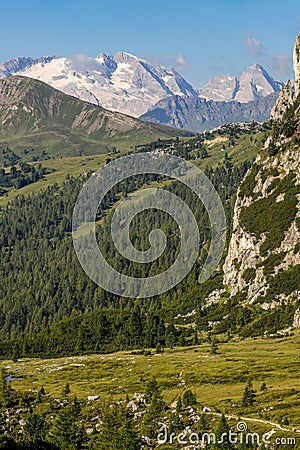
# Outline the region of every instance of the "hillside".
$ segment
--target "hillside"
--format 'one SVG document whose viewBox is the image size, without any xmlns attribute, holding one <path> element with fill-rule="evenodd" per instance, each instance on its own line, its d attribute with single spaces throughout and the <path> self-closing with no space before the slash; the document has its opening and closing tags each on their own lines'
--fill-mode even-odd
<svg viewBox="0 0 300 450">
<path fill-rule="evenodd" d="M 144 142 L 149 142 L 159 137 L 163 138 L 189 134 L 158 125 L 152 125 L 122 114 L 114 113 L 67 95 L 39 81 L 23 77 L 16 76 L 0 80 L 0 164 L 7 147 L 20 158 L 25 161 L 48 159 L 52 157 L 90 155 L 110 152 L 115 146 L 119 151 Z"/>
<path fill-rule="evenodd" d="M 13 345 L 18 347 L 20 353 L 25 355 L 59 355 L 78 351 L 78 327 L 84 336 L 89 328 L 90 338 L 80 342 L 81 351 L 91 352 L 98 343 L 103 352 L 128 347 L 134 347 L 149 343 L 149 335 L 157 332 L 155 327 L 146 337 L 141 329 L 135 338 L 126 332 L 129 321 L 138 303 L 134 303 L 127 309 L 127 300 L 115 298 L 96 286 L 86 275 L 79 264 L 72 245 L 71 226 L 73 207 L 79 190 L 92 171 L 105 164 L 107 157 L 102 156 L 68 158 L 43 161 L 34 165 L 39 176 L 28 185 L 28 175 L 33 171 L 23 165 L 7 170 L 3 177 L 0 216 L 0 251 L 3 256 L 0 267 L 1 276 L 6 280 L 1 287 L 0 312 L 0 354 L 11 354 L 11 333 L 16 333 Z M 264 139 L 268 127 L 252 123 L 229 125 L 204 135 L 183 139 L 168 139 L 137 146 L 135 151 L 164 151 L 186 158 L 202 168 L 218 189 L 225 206 L 228 222 L 231 222 L 236 191 Z M 162 321 L 166 324 L 171 316 L 194 309 L 206 294 L 207 290 L 202 291 L 197 281 L 198 268 L 199 264 L 184 282 L 173 291 L 154 300 Z M 134 225 L 136 232 L 135 238 L 139 244 L 147 245 L 150 227 L 163 227 L 172 237 L 169 247 L 159 262 L 160 268 L 169 266 L 178 245 L 178 230 L 167 216 L 150 212 Z M 138 180 L 138 184 L 124 183 L 121 191 L 113 192 L 109 204 L 102 207 L 100 217 L 101 227 L 99 231 L 102 243 L 107 243 L 108 259 L 112 259 L 114 264 L 128 264 L 117 254 L 109 236 L 111 214 L 121 195 L 132 194 L 140 187 L 149 187 L 154 181 L 149 178 Z M 209 229 L 203 205 L 188 192 L 173 183 L 171 188 L 190 203 L 199 221 L 202 239 L 206 248 L 209 241 Z M 110 323 L 105 339 L 98 329 L 99 314 L 104 314 L 106 323 Z M 151 310 L 152 299 L 143 306 L 141 321 L 146 320 L 147 311 Z M 187 344 L 194 330 L 188 328 L 180 339 Z M 143 265 L 128 268 L 142 274 L 150 268 Z M 156 180 L 155 186 L 165 187 L 165 180 Z M 27 181 L 26 185 L 18 189 L 19 183 Z M 89 315 L 89 311 L 93 311 L 94 322 Z M 121 324 L 116 318 L 119 314 L 122 318 Z M 150 327 L 153 319 L 149 318 L 149 325 L 143 327 Z M 205 249 L 200 258 L 205 258 Z M 105 309 L 110 308 L 107 317 Z M 23 168 L 26 174 L 19 172 Z M 22 253 L 22 262 L 18 259 Z M 74 318 L 77 324 L 73 328 Z M 118 157 L 110 154 L 110 158 Z M 68 343 L 64 340 L 68 335 Z M 182 302 L 183 294 L 186 301 Z"/>
<path fill-rule="evenodd" d="M 237 166 L 255 158 L 265 138 L 265 134 L 269 129 L 268 124 L 247 123 L 227 125 L 216 130 L 196 137 L 165 139 L 154 141 L 148 144 L 142 144 L 134 146 L 134 151 L 150 151 L 154 149 L 165 149 L 179 155 L 194 159 L 196 164 L 203 170 L 208 166 L 214 168 L 224 162 L 225 153 L 228 157 L 228 163 Z M 38 168 L 41 163 L 43 170 L 43 177 L 31 180 L 28 184 L 17 182 L 21 175 L 20 170 L 22 165 L 21 159 L 26 157 L 22 154 L 20 158 L 11 151 L 5 148 L 5 154 L 0 155 L 0 161 L 6 168 L 6 177 L 0 178 L 0 207 L 20 195 L 29 195 L 40 191 L 56 183 L 60 186 L 71 176 L 78 177 L 97 170 L 109 160 L 119 156 L 118 154 L 110 154 L 104 153 L 99 155 L 67 157 L 46 159 L 48 155 L 42 155 L 42 161 L 29 163 L 30 168 Z M 10 166 L 15 164 L 17 168 L 16 174 L 12 176 Z M 12 178 L 9 183 L 8 177 Z"/>
<path fill-rule="evenodd" d="M 41 424 L 47 423 L 44 431 L 45 441 L 55 443 L 68 441 L 68 430 L 79 428 L 78 422 L 87 432 L 84 448 L 96 450 L 127 450 L 156 449 L 167 450 L 183 448 L 176 445 L 160 445 L 154 440 L 162 426 L 176 433 L 185 432 L 187 442 L 195 442 L 195 433 L 210 433 L 219 428 L 223 412 L 231 429 L 236 430 L 239 423 L 245 423 L 249 431 L 258 433 L 270 442 L 268 448 L 276 449 L 275 443 L 282 442 L 279 448 L 291 450 L 299 447 L 299 402 L 298 355 L 299 333 L 290 337 L 278 339 L 254 339 L 219 341 L 217 353 L 212 354 L 210 344 L 203 342 L 186 348 L 165 349 L 163 353 L 147 350 L 140 352 L 120 352 L 108 355 L 88 355 L 56 359 L 22 359 L 13 362 L 6 360 L 0 361 L 0 372 L 11 380 L 5 397 L 7 413 L 0 416 L 0 428 L 8 442 L 4 449 L 24 450 L 23 446 L 15 447 L 8 437 L 21 441 L 28 440 L 28 426 L 22 435 L 25 420 L 31 424 L 30 446 L 24 449 L 33 449 L 38 435 L 32 419 L 45 418 L 37 422 L 41 431 Z M 253 401 L 245 402 L 244 394 L 248 382 L 252 379 Z M 75 396 L 77 401 L 77 422 L 70 420 L 69 411 Z M 257 440 L 253 442 L 250 437 L 246 450 L 257 450 Z M 65 425 L 64 433 L 57 433 L 57 420 Z M 149 401 L 149 391 L 156 394 L 155 403 Z M 108 423 L 106 412 L 108 406 L 113 415 Z M 129 445 L 136 436 L 138 442 L 135 447 Z M 38 449 L 49 449 L 40 442 Z M 117 447 L 116 443 L 125 441 L 125 445 Z M 52 450 L 66 448 L 53 446 Z M 239 445 L 229 449 L 242 449 Z M 147 436 L 148 447 L 144 445 Z M 103 433 L 106 441 L 101 440 Z"/>
</svg>

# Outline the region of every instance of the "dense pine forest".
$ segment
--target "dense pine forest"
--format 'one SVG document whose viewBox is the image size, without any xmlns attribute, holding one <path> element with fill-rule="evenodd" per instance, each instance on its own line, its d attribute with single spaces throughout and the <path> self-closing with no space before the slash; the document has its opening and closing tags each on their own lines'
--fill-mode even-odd
<svg viewBox="0 0 300 450">
<path fill-rule="evenodd" d="M 21 356 L 51 356 L 75 352 L 112 351 L 123 348 L 139 348 L 155 346 L 159 342 L 163 345 L 170 342 L 185 342 L 191 332 L 178 333 L 173 324 L 174 314 L 178 315 L 180 302 L 186 311 L 195 308 L 201 300 L 201 288 L 197 282 L 198 271 L 207 254 L 204 247 L 202 257 L 188 278 L 171 293 L 149 300 L 130 300 L 114 297 L 96 286 L 85 274 L 78 262 L 72 245 L 71 226 L 73 208 L 76 198 L 84 180 L 71 178 L 60 187 L 54 185 L 43 192 L 26 198 L 21 196 L 7 205 L 1 212 L 0 223 L 1 278 L 3 278 L 0 321 L 1 327 L 1 353 L 9 357 L 13 343 L 14 352 Z M 107 195 L 99 213 L 99 226 L 100 246 L 105 242 L 106 257 L 116 265 L 125 265 L 115 253 L 109 239 L 110 227 L 110 205 L 121 196 L 133 191 L 138 187 L 154 181 L 141 177 L 139 181 L 129 179 Z M 239 167 L 234 167 L 229 163 L 214 169 L 207 169 L 206 173 L 217 187 L 226 207 L 227 216 L 230 223 L 236 190 L 250 164 L 246 163 Z M 175 255 L 178 242 L 178 230 L 172 228 L 172 220 L 162 213 L 147 214 L 147 222 L 141 213 L 133 225 L 132 238 L 142 249 L 146 244 L 149 233 L 156 224 L 164 227 L 170 234 L 174 231 L 169 253 L 158 262 L 159 270 L 166 268 L 169 260 Z M 204 209 L 186 188 L 177 183 L 160 180 L 165 187 L 183 198 L 195 212 L 201 232 L 202 243 L 209 241 L 209 223 Z M 140 277 L 147 274 L 150 268 L 144 265 L 140 267 L 126 270 L 139 270 Z M 138 238 L 140 228 L 144 233 Z M 211 283 L 218 283 L 217 276 Z"/>
</svg>

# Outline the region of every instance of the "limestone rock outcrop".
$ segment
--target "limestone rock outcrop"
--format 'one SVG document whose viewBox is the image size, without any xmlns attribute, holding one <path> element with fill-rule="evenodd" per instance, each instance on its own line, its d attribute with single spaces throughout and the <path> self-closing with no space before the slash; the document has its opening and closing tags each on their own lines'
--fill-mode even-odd
<svg viewBox="0 0 300 450">
<path fill-rule="evenodd" d="M 298 309 L 295 313 L 294 317 L 293 326 L 293 327 L 297 328 L 300 327 L 300 310 Z"/>
<path fill-rule="evenodd" d="M 291 106 L 300 92 L 300 31 L 295 42 L 293 57 L 293 64 L 295 76 L 295 93 L 293 90 L 291 81 L 289 80 L 286 85 L 282 90 L 271 112 L 271 119 L 275 121 L 281 121 L 287 108 Z"/>
<path fill-rule="evenodd" d="M 242 211 L 252 205 L 256 201 L 255 196 L 258 196 L 258 200 L 265 199 L 271 194 L 270 187 L 276 183 L 276 186 L 282 180 L 288 176 L 295 175 L 295 184 L 300 186 L 300 157 L 299 150 L 288 150 L 280 154 L 276 157 L 268 157 L 263 160 L 258 157 L 256 163 L 260 168 L 255 178 L 255 186 L 253 191 L 243 199 L 239 193 L 235 207 L 233 225 L 233 233 L 230 242 L 227 257 L 223 268 L 224 272 L 224 284 L 229 287 L 232 296 L 244 290 L 247 292 L 247 302 L 251 303 L 260 297 L 264 297 L 269 287 L 266 276 L 264 274 L 264 267 L 270 253 L 262 256 L 261 251 L 261 247 L 267 237 L 263 235 L 258 239 L 242 227 L 240 219 Z M 272 250 L 274 255 L 284 254 L 282 261 L 278 262 L 278 266 L 273 268 L 276 274 L 280 270 L 287 270 L 295 265 L 300 264 L 300 252 L 295 253 L 295 247 L 300 240 L 300 232 L 293 219 L 287 229 L 281 242 L 276 249 Z M 251 280 L 247 282 L 245 279 L 245 271 L 255 270 L 255 274 Z M 300 197 L 298 194 L 298 211 L 296 217 L 300 217 Z M 285 202 L 285 196 L 284 194 L 278 201 Z M 292 299 L 298 296 L 295 291 L 291 297 Z M 264 173 L 270 173 L 268 177 L 264 177 Z M 244 182 L 248 181 L 249 173 Z"/>
<path fill-rule="evenodd" d="M 271 119 L 277 121 L 277 120 L 281 120 L 283 117 L 284 113 L 288 107 L 292 105 L 294 100 L 295 95 L 293 91 L 292 85 L 290 79 L 282 90 L 274 106 L 271 111 Z"/>
<path fill-rule="evenodd" d="M 295 92 L 297 96 L 300 92 L 300 33 L 299 31 L 294 48 L 293 60 L 294 64 L 295 80 Z"/>
</svg>

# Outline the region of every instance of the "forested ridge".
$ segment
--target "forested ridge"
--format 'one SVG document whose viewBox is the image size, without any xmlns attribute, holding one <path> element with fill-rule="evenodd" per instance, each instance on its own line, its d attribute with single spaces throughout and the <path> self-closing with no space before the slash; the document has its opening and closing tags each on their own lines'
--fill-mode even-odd
<svg viewBox="0 0 300 450">
<path fill-rule="evenodd" d="M 206 248 L 209 242 L 209 224 L 204 208 L 181 183 L 160 179 L 161 185 L 183 198 L 195 213 L 199 226 L 203 248 L 199 260 L 186 280 L 170 292 L 154 298 L 134 301 L 114 296 L 97 287 L 87 276 L 79 264 L 72 245 L 71 228 L 73 208 L 84 179 L 70 178 L 61 187 L 54 185 L 39 193 L 28 197 L 19 196 L 2 209 L 0 215 L 1 289 L 0 323 L 1 353 L 5 355 L 49 356 L 72 353 L 99 351 L 112 351 L 122 348 L 141 348 L 155 346 L 159 341 L 163 346 L 167 343 L 186 343 L 194 332 L 190 329 L 180 331 L 173 326 L 173 318 L 180 312 L 186 312 L 198 306 L 208 287 L 199 286 L 197 279 L 201 266 L 207 254 Z M 105 243 L 103 250 L 107 257 L 117 268 L 120 264 L 124 269 L 124 263 L 118 256 L 109 240 L 111 211 L 110 206 L 118 199 L 146 184 L 157 181 L 157 177 L 142 176 L 137 180 L 129 179 L 117 186 L 106 196 L 99 212 L 99 225 L 100 246 Z M 223 166 L 206 169 L 206 174 L 216 186 L 224 204 L 230 224 L 236 191 L 249 166 L 247 162 L 235 168 L 228 159 Z M 174 255 L 179 244 L 178 231 L 171 218 L 155 211 L 144 220 L 143 213 L 139 214 L 132 225 L 132 240 L 140 249 L 146 246 L 150 230 L 158 224 L 171 235 L 174 230 L 169 251 Z M 134 268 L 128 266 L 126 270 L 139 270 L 139 276 L 149 273 L 150 267 L 134 264 Z M 164 269 L 170 261 L 170 253 L 159 261 L 159 270 Z M 208 284 L 218 286 L 219 281 L 217 274 Z"/>
</svg>

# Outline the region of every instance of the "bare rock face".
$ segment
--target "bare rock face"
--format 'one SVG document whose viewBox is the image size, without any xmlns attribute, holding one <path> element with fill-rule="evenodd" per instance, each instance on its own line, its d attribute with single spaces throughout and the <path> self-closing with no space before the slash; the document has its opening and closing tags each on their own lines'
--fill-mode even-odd
<svg viewBox="0 0 300 450">
<path fill-rule="evenodd" d="M 300 33 L 299 31 L 294 48 L 293 62 L 294 62 L 295 82 L 295 92 L 297 96 L 300 92 Z"/>
<path fill-rule="evenodd" d="M 298 309 L 295 313 L 294 317 L 293 326 L 293 327 L 297 328 L 300 327 L 300 310 Z"/>
<path fill-rule="evenodd" d="M 275 121 L 282 120 L 284 114 L 287 108 L 291 106 L 300 92 L 300 31 L 295 42 L 293 57 L 293 63 L 295 75 L 295 92 L 293 92 L 291 81 L 289 80 L 286 85 L 282 90 L 271 112 L 271 119 Z"/>
<path fill-rule="evenodd" d="M 247 292 L 247 303 L 252 303 L 258 298 L 265 295 L 269 286 L 263 270 L 268 255 L 262 256 L 259 250 L 265 239 L 265 235 L 261 235 L 260 239 L 256 239 L 254 235 L 243 229 L 241 225 L 240 218 L 242 210 L 246 208 L 256 201 L 251 197 L 258 194 L 260 199 L 270 196 L 269 188 L 272 183 L 277 183 L 289 174 L 296 174 L 296 184 L 300 186 L 300 156 L 298 150 L 291 149 L 281 153 L 276 158 L 268 157 L 261 162 L 259 155 L 256 161 L 257 164 L 261 163 L 259 171 L 257 175 L 253 194 L 249 192 L 249 197 L 241 198 L 239 192 L 235 207 L 233 223 L 233 231 L 230 242 L 227 256 L 223 267 L 224 273 L 223 282 L 229 289 L 232 296 L 244 290 Z M 277 248 L 272 251 L 274 255 L 284 252 L 285 256 L 279 266 L 274 268 L 275 275 L 280 270 L 287 270 L 293 266 L 300 264 L 300 253 L 294 254 L 295 245 L 300 241 L 300 231 L 293 220 L 284 236 L 283 240 Z M 249 282 L 244 279 L 245 270 L 255 270 L 255 275 Z M 290 295 L 290 300 L 294 299 L 298 294 L 294 292 Z M 300 198 L 299 198 L 297 218 L 300 216 Z M 271 173 L 278 172 L 279 176 L 272 176 Z M 284 201 L 284 196 L 276 199 L 279 201 Z M 270 173 L 265 179 L 263 175 L 265 173 Z M 243 182 L 247 182 L 248 175 Z"/>
<path fill-rule="evenodd" d="M 274 106 L 271 111 L 271 119 L 277 121 L 277 120 L 281 120 L 287 108 L 293 104 L 294 99 L 295 95 L 293 91 L 291 81 L 289 80 L 286 85 L 282 90 Z"/>
</svg>

